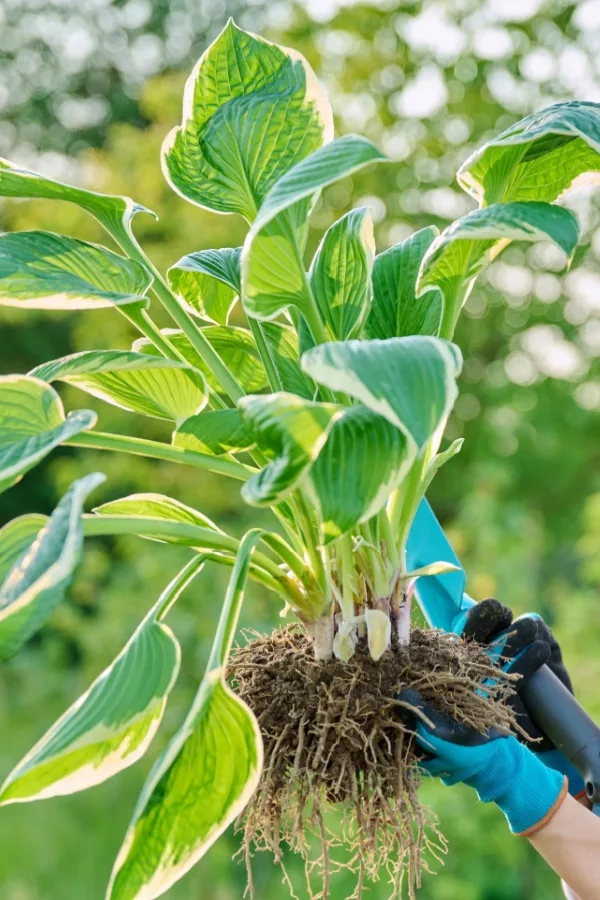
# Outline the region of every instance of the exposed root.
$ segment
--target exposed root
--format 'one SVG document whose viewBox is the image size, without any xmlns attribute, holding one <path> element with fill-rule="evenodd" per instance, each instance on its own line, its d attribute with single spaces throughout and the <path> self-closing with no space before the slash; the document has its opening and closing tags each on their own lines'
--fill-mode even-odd
<svg viewBox="0 0 600 900">
<path fill-rule="evenodd" d="M 265 745 L 265 766 L 261 783 L 239 824 L 243 831 L 243 853 L 249 867 L 253 850 L 269 850 L 281 864 L 283 842 L 304 858 L 308 895 L 315 900 L 329 900 L 333 875 L 345 866 L 356 873 L 356 889 L 348 900 L 361 900 L 367 879 L 374 882 L 387 873 L 391 887 L 390 900 L 401 896 L 404 881 L 411 899 L 430 860 L 441 861 L 447 846 L 433 813 L 419 803 L 419 752 L 412 735 L 398 718 L 396 695 L 403 686 L 416 687 L 425 699 L 460 722 L 483 732 L 492 726 L 506 733 L 516 727 L 511 711 L 502 701 L 511 691 L 511 676 L 502 676 L 492 667 L 486 652 L 476 645 L 436 631 L 413 629 L 409 646 L 399 646 L 385 654 L 376 664 L 361 645 L 350 662 L 316 661 L 311 640 L 299 626 L 291 626 L 267 636 L 256 636 L 244 647 L 234 651 L 229 671 L 235 689 L 257 715 Z M 326 815 L 331 804 L 341 810 L 341 818 Z M 493 676 L 496 680 L 480 692 L 482 681 Z M 346 860 L 337 859 L 335 850 L 344 847 Z M 253 896 L 252 881 L 249 877 L 247 894 Z M 293 894 L 288 874 L 284 872 L 284 879 Z"/>
</svg>

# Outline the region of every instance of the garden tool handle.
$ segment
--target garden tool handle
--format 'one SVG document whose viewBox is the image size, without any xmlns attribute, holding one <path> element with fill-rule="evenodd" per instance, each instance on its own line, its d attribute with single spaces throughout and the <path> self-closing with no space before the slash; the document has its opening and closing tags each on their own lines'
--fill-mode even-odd
<svg viewBox="0 0 600 900">
<path fill-rule="evenodd" d="M 530 716 L 538 726 L 580 773 L 584 781 L 587 795 L 591 802 L 595 813 L 600 816 L 600 728 L 591 718 L 566 687 L 547 665 L 543 665 L 527 682 L 520 694 Z"/>
</svg>

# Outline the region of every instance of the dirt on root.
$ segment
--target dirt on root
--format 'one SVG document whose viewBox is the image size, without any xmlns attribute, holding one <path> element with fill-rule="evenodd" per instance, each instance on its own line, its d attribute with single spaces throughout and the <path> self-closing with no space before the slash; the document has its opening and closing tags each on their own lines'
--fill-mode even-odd
<svg viewBox="0 0 600 900">
<path fill-rule="evenodd" d="M 499 676 L 482 647 L 438 631 L 413 629 L 410 646 L 388 651 L 375 663 L 361 644 L 350 662 L 315 660 L 311 639 L 300 626 L 290 626 L 267 635 L 250 635 L 250 642 L 234 651 L 228 669 L 233 688 L 257 716 L 264 742 L 265 758 L 261 783 L 237 825 L 243 832 L 243 849 L 248 870 L 248 896 L 254 896 L 250 861 L 255 850 L 271 850 L 294 897 L 293 888 L 281 861 L 284 843 L 304 858 L 308 895 L 315 900 L 330 900 L 332 876 L 341 868 L 349 868 L 356 873 L 356 888 L 347 900 L 360 900 L 366 882 L 389 877 L 392 898 L 401 897 L 404 887 L 411 898 L 420 884 L 421 874 L 435 860 L 441 861 L 447 847 L 432 811 L 419 803 L 419 751 L 412 734 L 398 716 L 399 703 L 394 699 L 402 687 L 414 687 L 439 710 L 483 733 L 491 727 L 507 733 L 515 728 L 512 712 L 502 701 L 512 692 L 510 676 Z M 478 688 L 491 676 L 496 680 L 482 693 Z M 343 814 L 333 818 L 327 814 L 332 804 Z M 345 848 L 343 861 L 336 859 L 336 849 Z"/>
</svg>

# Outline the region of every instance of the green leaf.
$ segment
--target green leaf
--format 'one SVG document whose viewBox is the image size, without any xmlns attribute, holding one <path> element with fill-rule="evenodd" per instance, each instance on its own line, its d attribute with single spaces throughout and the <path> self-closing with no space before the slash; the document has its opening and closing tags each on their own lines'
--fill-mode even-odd
<svg viewBox="0 0 600 900">
<path fill-rule="evenodd" d="M 94 412 L 85 409 L 70 413 L 66 418 L 60 398 L 54 389 L 40 379 L 31 376 L 15 375 L 11 376 L 0 376 L 0 492 L 13 484 L 47 455 L 51 450 L 78 433 L 93 427 L 97 418 Z"/>
<path fill-rule="evenodd" d="M 318 382 L 334 390 L 348 394 L 384 417 L 403 432 L 420 451 L 429 439 L 445 421 L 457 395 L 456 379 L 461 370 L 462 356 L 457 346 L 441 339 L 427 336 L 411 336 L 384 340 L 333 342 L 320 345 L 306 352 L 301 359 L 302 368 Z"/>
<path fill-rule="evenodd" d="M 0 804 L 23 802 L 74 793 L 104 782 L 141 758 L 149 746 L 161 722 L 168 697 L 178 675 L 181 654 L 179 645 L 172 632 L 161 620 L 167 610 L 204 566 L 203 557 L 197 557 L 187 564 L 168 586 L 117 657 L 89 688 L 57 721 L 8 776 L 0 790 Z"/>
<path fill-rule="evenodd" d="M 253 443 L 253 439 L 243 421 L 240 411 L 236 409 L 218 409 L 190 417 L 182 423 L 173 434 L 172 443 L 176 446 L 195 451 L 217 455 L 244 450 L 250 447 Z"/>
<path fill-rule="evenodd" d="M 209 518 L 197 510 L 184 504 L 177 500 L 166 495 L 153 492 L 144 492 L 130 495 L 104 504 L 98 507 L 94 508 L 93 512 L 98 515 L 137 517 L 148 517 L 173 522 L 184 522 L 202 527 L 223 534 L 222 530 Z M 162 536 L 140 534 L 150 540 L 171 543 L 179 543 L 189 546 L 191 541 L 187 538 L 179 538 L 169 535 Z"/>
<path fill-rule="evenodd" d="M 0 529 L 0 585 L 13 565 L 29 548 L 39 532 L 48 520 L 47 516 L 36 514 L 27 514 L 14 519 Z"/>
<path fill-rule="evenodd" d="M 244 594 L 252 551 L 260 533 L 252 530 L 243 539 L 231 577 L 206 672 L 188 716 L 155 765 L 143 790 L 114 868 L 107 896 L 108 900 L 142 900 L 163 894 L 196 863 L 242 811 L 258 786 L 263 764 L 263 747 L 259 726 L 252 712 L 231 690 L 225 681 L 225 672 Z"/>
<path fill-rule="evenodd" d="M 185 256 L 169 269 L 168 276 L 171 287 L 180 298 L 189 311 L 218 325 L 227 325 L 231 311 L 241 290 L 240 256 L 242 251 L 242 247 L 234 249 L 228 248 L 201 251 Z"/>
<path fill-rule="evenodd" d="M 154 213 L 127 197 L 102 194 L 65 184 L 29 170 L 19 167 L 7 160 L 0 158 L 0 196 L 24 199 L 55 199 L 73 203 L 89 212 L 112 234 L 129 236 L 131 220 L 136 213 L 147 212 L 156 217 Z"/>
<path fill-rule="evenodd" d="M 415 458 L 414 442 L 408 442 L 404 433 L 382 416 L 363 406 L 355 406 L 344 411 L 331 427 L 326 442 L 310 469 L 307 480 L 323 526 L 324 542 L 328 543 L 350 530 L 358 523 L 368 520 L 382 508 L 393 490 L 400 484 Z"/>
<path fill-rule="evenodd" d="M 554 105 L 528 116 L 482 146 L 465 161 L 456 176 L 462 187 L 481 203 L 489 204 L 502 201 L 533 200 L 552 202 L 571 186 L 574 180 L 582 174 L 600 171 L 600 103 L 573 101 Z"/>
<path fill-rule="evenodd" d="M 245 424 L 256 443 L 270 461 L 260 472 L 250 478 L 242 487 L 242 495 L 248 503 L 258 506 L 273 505 L 290 492 L 317 456 L 326 439 L 335 417 L 340 415 L 341 408 L 335 405 L 308 401 L 293 394 L 281 392 L 264 396 L 248 396 L 241 399 L 238 404 Z"/>
<path fill-rule="evenodd" d="M 16 559 L 0 587 L 0 660 L 7 660 L 40 628 L 63 598 L 79 559 L 83 539 L 81 524 L 81 515 L 84 502 L 88 494 L 106 478 L 103 474 L 96 473 L 75 481 L 25 552 Z"/>
<path fill-rule="evenodd" d="M 252 334 L 247 329 L 229 325 L 227 326 L 209 326 L 202 328 L 202 332 L 240 384 L 246 393 L 254 393 L 267 387 L 266 375 Z M 209 387 L 218 394 L 224 395 L 224 390 L 209 368 L 181 331 L 164 328 L 162 332 L 190 364 L 202 372 Z M 135 341 L 131 348 L 135 351 L 155 355 L 159 352 L 145 337 Z"/>
<path fill-rule="evenodd" d="M 425 493 L 439 469 L 457 454 L 461 449 L 464 442 L 464 438 L 458 438 L 451 443 L 445 450 L 436 454 L 430 462 L 427 467 L 423 481 L 423 493 Z"/>
<path fill-rule="evenodd" d="M 316 384 L 300 369 L 299 350 L 299 341 L 297 332 L 291 327 L 278 322 L 262 322 L 261 327 L 283 390 L 298 395 L 307 399 L 313 399 L 316 393 Z"/>
<path fill-rule="evenodd" d="M 320 189 L 344 177 L 349 176 L 369 163 L 387 159 L 370 141 L 355 135 L 348 135 L 325 145 L 297 164 L 277 181 L 263 203 L 245 241 L 242 253 L 242 302 L 247 313 L 257 319 L 272 319 L 289 305 L 295 306 L 308 318 L 311 302 L 307 293 L 307 281 L 303 263 L 299 250 L 303 246 L 297 235 L 306 219 L 310 204 Z"/>
<path fill-rule="evenodd" d="M 333 136 L 332 111 L 313 72 L 299 53 L 276 45 L 240 29 L 231 21 L 200 58 L 186 84 L 181 125 L 169 133 L 163 145 L 162 162 L 164 176 L 176 192 L 197 205 L 220 212 L 239 213 L 251 221 L 274 182 L 293 165 Z"/>
<path fill-rule="evenodd" d="M 207 393 L 204 377 L 200 372 L 179 362 L 128 351 L 112 350 L 93 350 L 78 353 L 45 363 L 33 370 L 30 374 L 49 382 L 58 380 L 74 385 L 111 404 L 127 410 L 162 419 L 181 421 L 198 412 L 206 405 Z"/>
<path fill-rule="evenodd" d="M 372 219 L 368 207 L 361 207 L 351 211 L 334 223 L 326 232 L 313 259 L 309 274 L 310 285 L 322 318 L 333 339 L 343 340 L 357 336 L 368 313 L 372 300 L 372 287 L 371 276 L 375 251 Z"/>
<path fill-rule="evenodd" d="M 145 308 L 149 301 L 143 296 L 153 279 L 140 264 L 125 258 L 101 246 L 48 232 L 31 231 L 0 235 L 0 306 L 11 306 L 21 308 L 70 310 L 107 307 L 136 303 Z"/>
<path fill-rule="evenodd" d="M 541 202 L 540 201 L 501 203 L 475 210 L 456 221 L 441 233 L 430 246 L 422 261 L 417 287 L 418 296 L 430 288 L 438 288 L 443 296 L 443 323 L 455 323 L 462 305 L 468 294 L 468 286 L 489 260 L 494 257 L 512 240 L 554 242 L 570 259 L 576 247 L 579 236 L 579 225 L 573 213 L 564 208 Z"/>
<path fill-rule="evenodd" d="M 438 291 L 429 291 L 416 298 L 416 283 L 422 258 L 439 231 L 432 226 L 416 232 L 407 239 L 376 256 L 373 268 L 373 301 L 365 327 L 365 333 L 368 338 L 382 339 L 420 334 L 437 335 L 441 314 L 441 297 Z"/>
</svg>

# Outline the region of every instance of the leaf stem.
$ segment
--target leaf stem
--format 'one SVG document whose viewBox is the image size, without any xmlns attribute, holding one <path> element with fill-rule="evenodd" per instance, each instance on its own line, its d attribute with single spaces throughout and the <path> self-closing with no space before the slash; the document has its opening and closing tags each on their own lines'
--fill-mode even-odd
<svg viewBox="0 0 600 900">
<path fill-rule="evenodd" d="M 267 375 L 268 381 L 272 391 L 281 391 L 283 388 L 279 375 L 275 367 L 272 355 L 269 347 L 265 339 L 261 323 L 257 320 L 247 315 L 247 319 L 255 341 L 259 354 Z"/>
<path fill-rule="evenodd" d="M 299 516 L 303 530 L 307 552 L 318 584 L 324 595 L 328 597 L 328 581 L 323 558 L 318 546 L 315 534 L 315 530 L 305 498 L 301 490 L 295 492 L 296 509 Z"/>
<path fill-rule="evenodd" d="M 347 534 L 338 540 L 337 546 L 339 550 L 339 559 L 340 567 L 339 572 L 341 584 L 342 606 L 342 611 L 345 621 L 351 618 L 355 615 L 354 564 L 353 555 L 352 538 L 350 534 Z"/>
<path fill-rule="evenodd" d="M 109 450 L 128 453 L 187 465 L 246 481 L 256 470 L 236 460 L 213 456 L 146 439 L 93 431 L 86 433 L 82 432 L 64 442 L 67 445 L 99 450 Z"/>
</svg>

